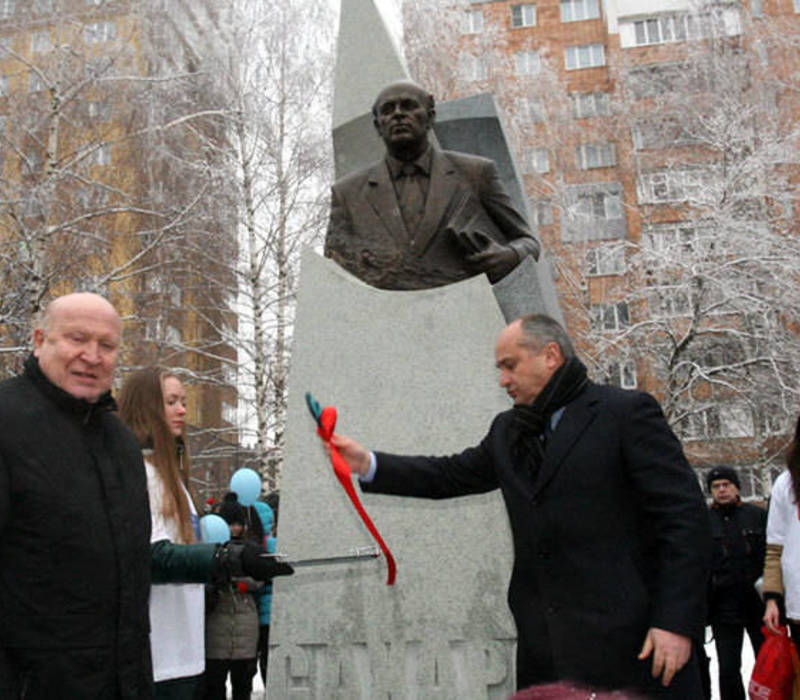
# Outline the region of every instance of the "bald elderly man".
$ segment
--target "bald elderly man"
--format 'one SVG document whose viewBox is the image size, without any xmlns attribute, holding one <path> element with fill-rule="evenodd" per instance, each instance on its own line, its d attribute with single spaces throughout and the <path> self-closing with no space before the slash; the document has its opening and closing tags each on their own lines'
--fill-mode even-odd
<svg viewBox="0 0 800 700">
<path fill-rule="evenodd" d="M 122 323 L 114 307 L 100 296 L 79 292 L 53 300 L 33 334 L 33 351 L 26 361 L 23 374 L 0 383 L 0 698 L 22 698 L 26 700 L 152 698 L 153 690 L 149 638 L 148 601 L 152 573 L 154 581 L 203 581 L 244 572 L 262 580 L 292 571 L 250 550 L 212 545 L 172 545 L 166 541 L 150 543 L 151 523 L 142 455 L 135 437 L 118 419 L 110 391 L 120 347 Z"/>
</svg>

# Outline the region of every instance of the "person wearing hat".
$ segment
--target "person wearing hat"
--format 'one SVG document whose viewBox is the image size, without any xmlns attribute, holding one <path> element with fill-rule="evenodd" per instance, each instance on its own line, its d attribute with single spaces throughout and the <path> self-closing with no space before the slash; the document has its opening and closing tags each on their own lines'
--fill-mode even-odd
<svg viewBox="0 0 800 700">
<path fill-rule="evenodd" d="M 203 699 L 208 700 L 226 700 L 226 682 L 229 674 L 233 700 L 249 700 L 252 692 L 252 680 L 257 670 L 257 649 L 259 634 L 259 619 L 254 593 L 263 589 L 265 583 L 248 576 L 240 576 L 207 587 L 206 626 L 206 666 Z M 218 510 L 218 515 L 228 523 L 232 543 L 244 543 L 248 536 L 248 513 L 246 508 L 238 502 L 236 493 L 228 492 Z"/>
<path fill-rule="evenodd" d="M 720 466 L 711 469 L 705 477 L 712 500 L 710 514 L 713 543 L 711 574 L 709 586 L 708 614 L 714 636 L 719 664 L 719 687 L 722 700 L 742 700 L 746 697 L 740 671 L 743 634 L 746 630 L 756 656 L 763 638 L 760 629 L 764 606 L 754 586 L 763 569 L 766 545 L 765 541 L 767 514 L 763 508 L 742 502 L 740 495 L 740 481 L 737 473 L 732 467 Z"/>
</svg>

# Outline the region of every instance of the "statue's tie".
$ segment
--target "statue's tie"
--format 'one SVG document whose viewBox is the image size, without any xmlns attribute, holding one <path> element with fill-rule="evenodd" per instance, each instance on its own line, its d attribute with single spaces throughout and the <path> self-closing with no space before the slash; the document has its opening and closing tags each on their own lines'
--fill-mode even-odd
<svg viewBox="0 0 800 700">
<path fill-rule="evenodd" d="M 410 239 L 413 243 L 424 214 L 425 201 L 420 181 L 422 175 L 415 164 L 406 162 L 403 166 L 403 176 L 401 180 L 402 187 L 400 201 L 401 212 Z"/>
</svg>

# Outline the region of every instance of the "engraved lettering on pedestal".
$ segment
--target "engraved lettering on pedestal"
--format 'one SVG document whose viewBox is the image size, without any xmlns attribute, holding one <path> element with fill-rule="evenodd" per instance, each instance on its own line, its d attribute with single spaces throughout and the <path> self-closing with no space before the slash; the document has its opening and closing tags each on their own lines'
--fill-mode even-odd
<svg viewBox="0 0 800 700">
<path fill-rule="evenodd" d="M 325 653 L 327 644 L 306 644 L 290 645 L 286 644 L 272 647 L 270 651 L 269 664 L 270 684 L 277 688 L 282 697 L 292 700 L 312 700 L 318 697 L 316 691 L 319 685 L 318 678 L 321 658 Z"/>
</svg>

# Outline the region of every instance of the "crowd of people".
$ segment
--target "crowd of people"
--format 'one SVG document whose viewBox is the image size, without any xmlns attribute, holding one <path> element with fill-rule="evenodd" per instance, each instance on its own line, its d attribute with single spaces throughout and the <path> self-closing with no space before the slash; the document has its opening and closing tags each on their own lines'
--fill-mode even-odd
<svg viewBox="0 0 800 700">
<path fill-rule="evenodd" d="M 500 488 L 511 520 L 515 558 L 508 598 L 518 631 L 517 688 L 539 687 L 522 697 L 559 697 L 548 692 L 585 686 L 649 697 L 702 698 L 710 693 L 702 642 L 706 624 L 711 626 L 717 648 L 721 699 L 744 698 L 739 659 L 745 631 L 757 652 L 762 620 L 773 633 L 787 620 L 794 641 L 800 641 L 800 420 L 787 456 L 787 469 L 774 483 L 769 511 L 741 502 L 738 472 L 728 467 L 713 468 L 706 477 L 712 505 L 708 509 L 697 479 L 657 403 L 650 395 L 593 384 L 561 325 L 546 316 L 528 316 L 509 324 L 499 336 L 494 354 L 501 382 L 515 406 L 497 417 L 478 445 L 450 457 L 415 457 L 369 451 L 350 438 L 336 435 L 332 440 L 366 491 L 441 499 Z M 224 699 L 229 678 L 235 700 L 250 698 L 255 673 L 266 679 L 272 578 L 293 573 L 290 566 L 273 558 L 275 513 L 262 501 L 245 507 L 232 491 L 214 509 L 231 530 L 226 544 L 201 543 L 198 525 L 202 509 L 195 503 L 190 484 L 191 461 L 186 442 L 186 393 L 179 371 L 148 368 L 127 376 L 116 403 L 110 393 L 120 345 L 121 319 L 111 304 L 95 294 L 75 293 L 51 301 L 33 334 L 33 350 L 21 375 L 0 384 L 0 698 L 141 698 Z M 755 586 L 763 578 L 763 602 Z"/>
</svg>

